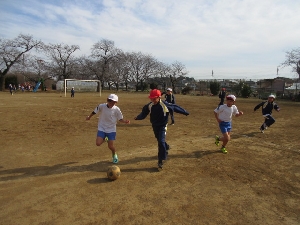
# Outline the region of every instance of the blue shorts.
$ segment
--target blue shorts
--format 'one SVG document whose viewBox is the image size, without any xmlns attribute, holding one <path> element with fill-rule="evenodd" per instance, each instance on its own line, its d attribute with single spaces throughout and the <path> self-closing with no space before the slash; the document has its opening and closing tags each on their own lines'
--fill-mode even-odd
<svg viewBox="0 0 300 225">
<path fill-rule="evenodd" d="M 101 138 L 105 139 L 105 137 L 107 137 L 109 141 L 110 140 L 116 140 L 116 132 L 106 133 L 102 131 L 99 131 L 98 129 L 97 136 L 97 137 L 101 137 Z"/>
<path fill-rule="evenodd" d="M 221 121 L 223 122 L 219 123 L 219 126 L 222 133 L 225 133 L 230 132 L 232 127 L 231 126 L 231 122 L 227 122 Z"/>
</svg>

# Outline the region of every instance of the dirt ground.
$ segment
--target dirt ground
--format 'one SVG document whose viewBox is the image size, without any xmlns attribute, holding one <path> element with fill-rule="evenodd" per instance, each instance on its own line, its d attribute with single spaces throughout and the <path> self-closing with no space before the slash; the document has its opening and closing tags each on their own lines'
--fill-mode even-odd
<svg viewBox="0 0 300 225">
<path fill-rule="evenodd" d="M 280 113 L 272 112 L 277 122 L 264 133 L 258 132 L 263 119 L 260 110 L 253 113 L 253 108 L 261 100 L 238 98 L 236 104 L 245 115 L 233 119 L 232 139 L 227 146 L 228 154 L 223 154 L 214 143 L 214 136 L 220 133 L 213 111 L 219 101 L 218 97 L 176 95 L 177 103 L 189 111 L 189 116 L 175 114 L 175 126 L 168 126 L 167 140 L 171 147 L 169 157 L 162 172 L 157 170 L 157 146 L 148 117 L 142 121 L 132 120 L 148 101 L 148 93 L 119 93 L 119 105 L 125 118 L 131 120 L 131 125 L 117 124 L 117 139 L 115 143 L 120 161 L 121 177 L 115 181 L 109 181 L 106 176 L 107 167 L 111 165 L 111 154 L 106 144 L 99 147 L 95 145 L 97 126 L 96 115 L 89 122 L 84 119 L 100 103 L 104 103 L 109 92 L 102 93 L 101 97 L 95 93 L 75 93 L 75 98 L 65 97 L 56 92 L 40 93 L 17 93 L 11 96 L 9 92 L 0 92 L 0 206 L 0 225 L 62 225 L 71 224 L 75 225 L 146 224 L 181 224 L 296 225 L 300 225 L 300 148 L 299 139 L 300 117 L 300 104 L 294 102 L 276 101 L 281 108 Z"/>
</svg>

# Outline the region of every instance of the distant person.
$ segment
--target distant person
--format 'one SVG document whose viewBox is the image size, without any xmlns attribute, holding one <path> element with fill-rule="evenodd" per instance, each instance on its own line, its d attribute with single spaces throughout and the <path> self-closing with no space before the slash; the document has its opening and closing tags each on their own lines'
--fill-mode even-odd
<svg viewBox="0 0 300 225">
<path fill-rule="evenodd" d="M 165 101 L 172 104 L 176 104 L 175 100 L 175 96 L 174 95 L 171 88 L 167 88 L 167 93 L 165 95 Z M 173 111 L 170 111 L 171 123 L 171 125 L 174 125 L 175 124 L 174 115 Z"/>
<path fill-rule="evenodd" d="M 118 101 L 118 96 L 114 94 L 110 94 L 107 99 L 107 103 L 99 104 L 94 110 L 87 118 L 86 116 L 86 120 L 90 120 L 91 117 L 98 113 L 102 113 L 99 117 L 98 124 L 98 128 L 96 141 L 96 145 L 99 146 L 106 140 L 107 140 L 108 146 L 112 153 L 112 162 L 116 164 L 117 163 L 119 162 L 118 156 L 116 152 L 116 150 L 114 146 L 114 142 L 116 139 L 116 125 L 118 121 L 119 121 L 123 123 L 130 124 L 130 120 L 124 120 L 123 117 L 122 113 L 119 107 L 116 106 L 116 105 Z"/>
<path fill-rule="evenodd" d="M 234 104 L 237 98 L 233 95 L 228 95 L 226 98 L 226 104 L 220 105 L 214 110 L 214 114 L 217 121 L 219 125 L 220 130 L 223 135 L 221 138 L 217 134 L 215 138 L 215 143 L 218 147 L 220 141 L 224 142 L 222 144 L 221 151 L 225 154 L 227 153 L 226 146 L 227 144 L 230 140 L 230 134 L 232 127 L 232 116 L 236 116 L 237 117 L 243 115 L 243 112 L 238 110 L 237 106 Z"/>
<path fill-rule="evenodd" d="M 274 109 L 278 112 L 280 111 L 280 107 L 274 102 L 275 98 L 275 96 L 273 95 L 269 95 L 267 101 L 264 101 L 259 104 L 254 108 L 254 112 L 261 107 L 262 107 L 262 114 L 265 119 L 263 124 L 261 125 L 260 129 L 261 133 L 265 133 L 263 132 L 274 123 L 275 123 L 275 119 L 272 116 L 272 110 Z"/>
<path fill-rule="evenodd" d="M 13 94 L 13 88 L 12 84 L 9 84 L 9 90 L 11 94 L 12 96 Z"/>
<path fill-rule="evenodd" d="M 148 103 L 142 108 L 142 112 L 133 119 L 138 120 L 142 120 L 146 118 L 150 113 L 150 122 L 152 126 L 153 131 L 158 143 L 158 168 L 159 170 L 163 168 L 163 160 L 167 160 L 168 151 L 170 148 L 166 141 L 166 134 L 168 121 L 168 117 L 170 113 L 170 111 L 186 115 L 186 116 L 190 114 L 186 110 L 175 104 L 172 104 L 161 100 L 161 92 L 157 89 L 152 89 L 149 96 L 151 102 Z"/>
<path fill-rule="evenodd" d="M 74 97 L 75 92 L 74 87 L 72 87 L 71 92 L 71 97 Z"/>
<path fill-rule="evenodd" d="M 224 104 L 224 100 L 226 96 L 226 89 L 224 88 L 223 87 L 219 93 L 219 95 L 220 101 L 219 106 Z"/>
</svg>

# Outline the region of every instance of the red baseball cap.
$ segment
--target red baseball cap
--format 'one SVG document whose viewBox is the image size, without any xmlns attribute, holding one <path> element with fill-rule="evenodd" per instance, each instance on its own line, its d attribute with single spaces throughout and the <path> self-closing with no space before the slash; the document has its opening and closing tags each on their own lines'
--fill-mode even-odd
<svg viewBox="0 0 300 225">
<path fill-rule="evenodd" d="M 147 97 L 152 98 L 156 98 L 161 96 L 161 94 L 160 90 L 156 89 L 154 89 L 150 91 L 150 95 Z"/>
</svg>

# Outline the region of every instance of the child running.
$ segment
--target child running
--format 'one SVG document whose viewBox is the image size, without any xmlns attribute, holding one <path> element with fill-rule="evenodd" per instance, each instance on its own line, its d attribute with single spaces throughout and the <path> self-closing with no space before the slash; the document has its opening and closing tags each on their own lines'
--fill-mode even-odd
<svg viewBox="0 0 300 225">
<path fill-rule="evenodd" d="M 101 112 L 101 116 L 99 117 L 98 124 L 98 129 L 96 141 L 96 146 L 100 146 L 106 139 L 108 143 L 108 148 L 111 150 L 112 154 L 112 162 L 116 164 L 119 160 L 114 146 L 114 142 L 116 139 L 116 125 L 118 121 L 122 122 L 123 123 L 130 124 L 130 120 L 124 120 L 123 117 L 122 113 L 119 107 L 116 106 L 116 105 L 118 101 L 118 96 L 114 94 L 110 94 L 107 99 L 107 103 L 99 104 L 94 110 L 87 118 L 86 116 L 86 120 L 90 120 L 91 117 L 100 112 Z"/>
<path fill-rule="evenodd" d="M 222 144 L 221 151 L 225 154 L 227 153 L 226 146 L 227 144 L 230 140 L 230 134 L 232 126 L 231 127 L 232 121 L 232 117 L 233 115 L 237 117 L 243 115 L 243 111 L 238 111 L 238 108 L 234 104 L 237 98 L 233 95 L 228 95 L 226 98 L 226 104 L 218 106 L 214 111 L 214 114 L 216 119 L 219 124 L 219 127 L 223 135 L 224 136 L 220 137 L 216 135 L 215 139 L 215 143 L 218 147 L 220 141 L 224 142 Z"/>
<path fill-rule="evenodd" d="M 275 96 L 273 95 L 269 95 L 267 101 L 264 101 L 259 104 L 254 108 L 254 112 L 261 107 L 262 107 L 262 114 L 265 119 L 263 124 L 261 125 L 260 129 L 261 133 L 264 133 L 264 129 L 265 130 L 269 127 L 274 123 L 275 123 L 275 119 L 272 116 L 272 110 L 274 109 L 278 112 L 280 111 L 280 107 L 274 102 Z"/>
<path fill-rule="evenodd" d="M 173 93 L 171 88 L 167 88 L 167 93 L 165 95 L 165 101 L 169 103 L 176 104 L 175 99 L 175 97 Z M 171 125 L 174 125 L 175 124 L 174 115 L 172 111 L 170 111 L 171 123 Z"/>
<path fill-rule="evenodd" d="M 136 117 L 133 119 L 138 120 L 144 120 L 150 112 L 150 120 L 155 137 L 158 143 L 158 168 L 160 171 L 163 167 L 163 160 L 167 160 L 168 151 L 170 147 L 166 141 L 166 135 L 169 113 L 170 115 L 170 111 L 186 115 L 186 116 L 190 114 L 186 110 L 175 104 L 171 104 L 165 101 L 161 101 L 161 93 L 159 89 L 154 89 L 150 91 L 149 99 L 150 97 L 151 102 L 147 104 L 142 108 L 142 112 Z"/>
</svg>

